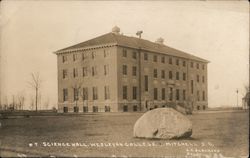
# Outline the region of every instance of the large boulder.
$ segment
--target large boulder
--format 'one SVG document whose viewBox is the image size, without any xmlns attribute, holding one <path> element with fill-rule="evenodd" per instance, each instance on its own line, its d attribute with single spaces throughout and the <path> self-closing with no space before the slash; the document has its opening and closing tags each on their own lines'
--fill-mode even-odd
<svg viewBox="0 0 250 158">
<path fill-rule="evenodd" d="M 190 120 L 185 116 L 172 108 L 156 108 L 158 109 L 151 110 L 142 115 L 137 121 L 134 126 L 134 137 L 147 138 L 172 139 L 185 138 L 192 136 L 192 124 Z"/>
</svg>

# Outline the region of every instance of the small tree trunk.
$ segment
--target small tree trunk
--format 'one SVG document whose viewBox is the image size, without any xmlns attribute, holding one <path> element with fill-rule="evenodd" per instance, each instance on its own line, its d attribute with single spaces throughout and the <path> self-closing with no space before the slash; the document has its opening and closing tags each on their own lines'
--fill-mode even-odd
<svg viewBox="0 0 250 158">
<path fill-rule="evenodd" d="M 38 100 L 37 99 L 38 95 L 37 92 L 38 94 L 38 89 L 36 87 L 36 98 L 35 102 L 36 108 L 36 113 L 37 111 L 37 106 Z"/>
</svg>

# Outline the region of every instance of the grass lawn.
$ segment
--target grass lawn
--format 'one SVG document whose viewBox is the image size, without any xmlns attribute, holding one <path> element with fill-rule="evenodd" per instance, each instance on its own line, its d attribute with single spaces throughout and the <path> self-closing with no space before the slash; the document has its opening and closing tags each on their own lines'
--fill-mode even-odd
<svg viewBox="0 0 250 158">
<path fill-rule="evenodd" d="M 12 157 L 24 154 L 30 156 L 62 156 L 73 157 L 74 155 L 79 157 L 90 156 L 120 156 L 142 157 L 163 156 L 185 156 L 198 153 L 213 154 L 212 150 L 224 156 L 248 156 L 248 144 L 249 112 L 239 112 L 207 113 L 198 113 L 187 116 L 193 123 L 193 133 L 191 139 L 181 140 L 154 140 L 133 138 L 133 126 L 136 121 L 143 113 L 104 113 L 67 116 L 36 116 L 27 118 L 9 119 L 1 119 L 0 138 L 0 157 L 10 156 Z M 125 144 L 133 143 L 136 145 L 124 146 L 107 146 L 97 147 L 98 143 L 116 143 Z M 52 147 L 44 146 L 43 142 L 50 143 L 68 143 L 72 146 L 56 146 Z M 81 143 L 89 146 L 82 146 L 74 147 L 71 143 Z M 90 146 L 91 143 L 95 143 L 97 146 Z M 147 146 L 138 146 L 143 143 Z M 189 145 L 182 145 L 185 143 Z M 179 143 L 181 145 L 175 145 Z"/>
</svg>

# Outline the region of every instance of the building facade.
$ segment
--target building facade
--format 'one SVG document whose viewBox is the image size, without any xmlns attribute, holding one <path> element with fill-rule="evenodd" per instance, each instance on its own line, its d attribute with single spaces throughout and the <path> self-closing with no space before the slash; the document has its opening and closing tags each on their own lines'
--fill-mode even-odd
<svg viewBox="0 0 250 158">
<path fill-rule="evenodd" d="M 193 110 L 206 110 L 208 105 L 207 98 L 207 67 L 208 61 L 203 59 L 186 53 L 169 47 L 163 44 L 163 39 L 159 39 L 155 42 L 153 42 L 139 38 L 121 35 L 119 27 L 113 27 L 112 32 L 55 52 L 57 54 L 58 76 L 58 112 L 116 112 L 139 111 L 146 111 L 154 108 L 178 105 Z"/>
</svg>

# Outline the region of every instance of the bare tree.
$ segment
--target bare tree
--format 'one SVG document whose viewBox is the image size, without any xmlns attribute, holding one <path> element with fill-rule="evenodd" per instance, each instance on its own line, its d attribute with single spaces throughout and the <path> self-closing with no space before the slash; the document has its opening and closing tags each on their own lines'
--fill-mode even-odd
<svg viewBox="0 0 250 158">
<path fill-rule="evenodd" d="M 49 97 L 48 96 L 45 102 L 44 101 L 44 106 L 46 110 L 48 110 L 50 99 L 49 101 Z"/>
<path fill-rule="evenodd" d="M 32 89 L 33 88 L 35 91 L 35 104 L 36 110 L 37 112 L 38 98 L 39 94 L 38 94 L 41 87 L 41 81 L 39 73 L 31 73 L 31 77 L 32 77 L 30 82 L 28 82 Z"/>
<path fill-rule="evenodd" d="M 17 97 L 18 101 L 18 108 L 19 110 L 23 110 L 25 98 L 23 94 L 19 94 Z"/>
</svg>

